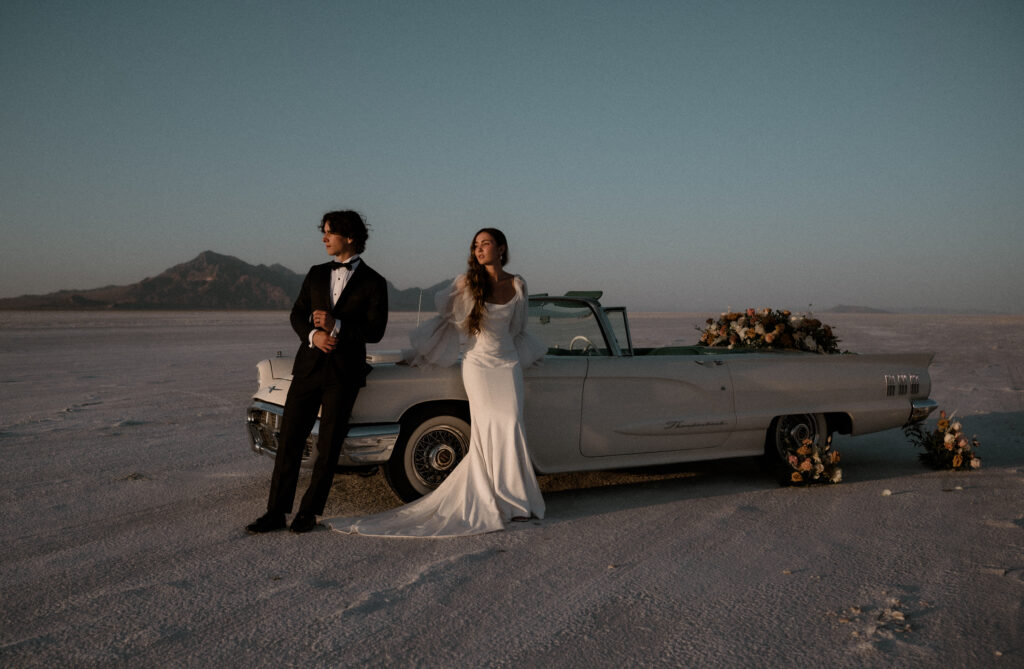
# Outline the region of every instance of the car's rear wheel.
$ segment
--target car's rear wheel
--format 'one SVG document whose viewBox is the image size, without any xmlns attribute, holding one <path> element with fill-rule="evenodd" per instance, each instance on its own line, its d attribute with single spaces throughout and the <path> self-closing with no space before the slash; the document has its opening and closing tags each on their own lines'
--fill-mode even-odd
<svg viewBox="0 0 1024 669">
<path fill-rule="evenodd" d="M 808 439 L 819 447 L 824 444 L 829 435 L 827 424 L 824 414 L 794 414 L 781 416 L 774 419 L 769 429 L 765 452 L 766 458 L 773 463 L 788 463 L 790 448 L 797 448 Z"/>
<path fill-rule="evenodd" d="M 470 426 L 467 418 L 450 409 L 442 409 L 435 411 L 422 412 L 403 422 L 401 433 L 391 457 L 385 467 L 385 475 L 390 486 L 402 500 L 408 502 L 416 499 L 437 488 L 457 466 L 468 450 L 470 439 Z"/>
</svg>

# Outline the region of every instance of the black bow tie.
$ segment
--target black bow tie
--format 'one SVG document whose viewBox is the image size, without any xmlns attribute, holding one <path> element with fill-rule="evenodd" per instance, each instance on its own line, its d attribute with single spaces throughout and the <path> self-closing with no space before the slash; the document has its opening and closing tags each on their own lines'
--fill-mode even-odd
<svg viewBox="0 0 1024 669">
<path fill-rule="evenodd" d="M 332 270 L 336 269 L 343 268 L 347 270 L 352 270 L 357 260 L 353 260 L 348 262 L 344 262 L 332 261 L 330 265 Z"/>
</svg>

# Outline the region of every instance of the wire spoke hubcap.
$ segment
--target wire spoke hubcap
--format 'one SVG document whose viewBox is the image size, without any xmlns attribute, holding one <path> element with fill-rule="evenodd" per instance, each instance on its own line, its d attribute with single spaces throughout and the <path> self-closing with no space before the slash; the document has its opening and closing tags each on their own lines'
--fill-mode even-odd
<svg viewBox="0 0 1024 669">
<path fill-rule="evenodd" d="M 425 485 L 435 487 L 441 483 L 465 455 L 468 445 L 465 437 L 461 432 L 450 426 L 439 426 L 422 435 L 414 446 L 413 463 L 416 476 Z"/>
</svg>

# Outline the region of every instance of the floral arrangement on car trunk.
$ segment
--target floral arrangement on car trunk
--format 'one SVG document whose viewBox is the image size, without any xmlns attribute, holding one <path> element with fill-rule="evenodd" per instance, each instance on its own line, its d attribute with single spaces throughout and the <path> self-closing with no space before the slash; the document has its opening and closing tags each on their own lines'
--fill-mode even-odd
<svg viewBox="0 0 1024 669">
<path fill-rule="evenodd" d="M 704 328 L 696 327 L 702 334 L 698 345 L 727 347 L 731 349 L 738 347 L 761 349 L 791 349 L 823 353 L 839 353 L 838 341 L 831 328 L 809 314 L 794 314 L 790 311 L 765 308 L 760 310 L 749 308 L 744 312 L 725 312 L 716 320 L 709 317 Z"/>
<path fill-rule="evenodd" d="M 929 433 L 921 423 L 905 426 L 904 432 L 914 445 L 925 450 L 918 456 L 922 463 L 934 469 L 970 470 L 980 468 L 981 461 L 973 451 L 981 445 L 976 436 L 969 441 L 963 431 L 962 422 L 952 420 L 955 413 L 947 417 L 944 411 L 940 411 L 940 417 L 936 428 Z"/>
<path fill-rule="evenodd" d="M 842 479 L 842 470 L 838 465 L 841 459 L 838 451 L 831 448 L 832 437 L 830 434 L 823 445 L 819 445 L 818 440 L 804 439 L 799 445 L 793 437 L 787 437 L 786 450 L 787 450 L 786 461 L 793 470 L 782 477 L 781 484 L 786 485 L 806 485 L 816 483 L 839 483 Z"/>
</svg>

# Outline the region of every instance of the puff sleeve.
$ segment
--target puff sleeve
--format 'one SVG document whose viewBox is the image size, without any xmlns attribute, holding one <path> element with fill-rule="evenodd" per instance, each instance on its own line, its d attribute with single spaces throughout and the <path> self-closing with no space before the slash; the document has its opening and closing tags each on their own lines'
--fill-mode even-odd
<svg viewBox="0 0 1024 669">
<path fill-rule="evenodd" d="M 423 367 L 438 366 L 442 367 L 454 365 L 459 359 L 463 334 L 461 327 L 472 307 L 472 300 L 466 288 L 466 278 L 460 275 L 448 288 L 438 291 L 435 295 L 435 303 L 438 314 L 415 328 L 409 335 L 412 350 L 404 352 L 404 356 L 410 365 Z"/>
</svg>

